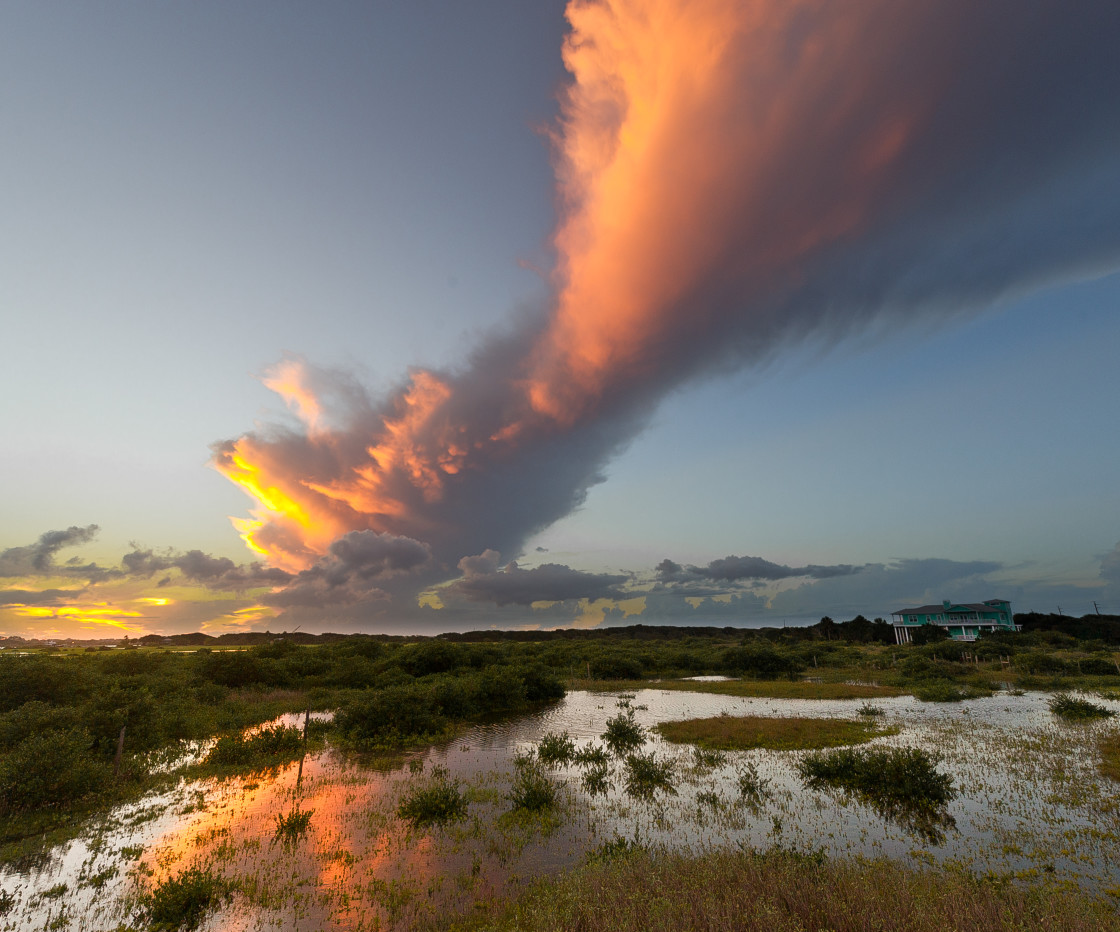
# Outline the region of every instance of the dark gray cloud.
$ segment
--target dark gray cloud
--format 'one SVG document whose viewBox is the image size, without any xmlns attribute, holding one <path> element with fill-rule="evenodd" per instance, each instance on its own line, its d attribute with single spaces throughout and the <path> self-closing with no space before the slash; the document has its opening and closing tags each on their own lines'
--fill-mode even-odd
<svg viewBox="0 0 1120 932">
<path fill-rule="evenodd" d="M 625 575 L 587 573 L 573 569 L 565 565 L 548 563 L 528 570 L 521 569 L 514 561 L 499 570 L 493 569 L 499 555 L 492 550 L 479 557 L 464 558 L 459 565 L 467 575 L 448 586 L 446 591 L 476 602 L 491 602 L 499 606 L 514 604 L 528 606 L 535 602 L 559 602 L 582 599 L 624 599 L 631 595 L 619 587 L 630 578 Z"/>
<path fill-rule="evenodd" d="M 657 565 L 655 572 L 657 581 L 663 584 L 693 583 L 706 580 L 727 583 L 774 581 L 797 577 L 820 579 L 856 574 L 863 568 L 847 564 L 825 566 L 812 564 L 802 567 L 793 567 L 772 562 L 759 557 L 730 555 L 712 561 L 703 567 L 693 565 L 683 566 L 667 558 Z"/>
<path fill-rule="evenodd" d="M 92 541 L 100 530 L 96 524 L 84 527 L 72 526 L 64 530 L 55 530 L 44 532 L 34 544 L 6 549 L 0 553 L 0 577 L 11 577 L 57 573 L 61 575 L 76 575 L 81 568 L 69 565 L 64 568 L 56 567 L 54 559 L 59 550 Z"/>
<path fill-rule="evenodd" d="M 389 588 L 394 578 L 416 574 L 431 563 L 431 551 L 427 545 L 410 538 L 366 530 L 350 532 L 331 543 L 328 554 L 308 569 L 289 578 L 282 588 L 262 596 L 262 602 L 275 607 L 352 605 L 360 603 L 390 601 L 393 595 Z M 415 590 L 416 584 L 411 582 L 407 588 Z"/>
<path fill-rule="evenodd" d="M 772 613 L 796 616 L 826 614 L 835 617 L 862 613 L 869 617 L 888 617 L 890 612 L 910 605 L 938 603 L 945 599 L 957 601 L 975 601 L 997 597 L 1007 597 L 1003 584 L 990 578 L 1005 568 L 1002 563 L 993 561 L 959 561 L 937 558 L 899 559 L 891 564 L 868 564 L 859 574 L 817 580 L 775 594 L 769 603 Z"/>
<path fill-rule="evenodd" d="M 64 604 L 82 594 L 80 590 L 62 590 L 56 589 L 38 590 L 6 589 L 8 590 L 0 590 L 0 606 L 17 605 L 43 605 Z"/>
<path fill-rule="evenodd" d="M 259 563 L 237 564 L 229 558 L 212 556 L 196 549 L 183 552 L 171 550 L 159 552 L 149 549 L 138 548 L 122 556 L 123 575 L 136 576 L 150 576 L 177 568 L 187 579 L 201 583 L 211 588 L 225 590 L 238 590 L 257 587 L 283 585 L 293 578 L 292 574 L 279 569 L 267 567 Z M 160 585 L 171 582 L 168 576 Z"/>
</svg>

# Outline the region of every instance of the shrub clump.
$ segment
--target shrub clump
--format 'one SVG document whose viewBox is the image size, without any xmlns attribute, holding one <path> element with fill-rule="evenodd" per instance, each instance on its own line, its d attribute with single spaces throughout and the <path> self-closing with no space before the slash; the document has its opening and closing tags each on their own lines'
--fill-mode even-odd
<svg viewBox="0 0 1120 932">
<path fill-rule="evenodd" d="M 676 789 L 673 784 L 674 769 L 671 761 L 658 761 L 652 753 L 645 755 L 635 753 L 627 756 L 625 763 L 625 787 L 628 794 L 636 798 L 650 800 L 660 791 L 670 795 L 676 795 Z"/>
<path fill-rule="evenodd" d="M 601 735 L 602 739 L 613 754 L 621 756 L 641 746 L 645 740 L 645 730 L 635 722 L 633 709 L 620 713 L 607 721 L 605 732 Z"/>
<path fill-rule="evenodd" d="M 1051 697 L 1048 704 L 1052 713 L 1067 721 L 1085 721 L 1113 717 L 1116 713 L 1112 710 L 1083 699 L 1072 696 L 1067 693 L 1057 693 Z"/>
<path fill-rule="evenodd" d="M 452 779 L 446 767 L 433 767 L 431 779 L 423 784 L 410 787 L 397 808 L 398 816 L 416 828 L 422 828 L 432 825 L 441 825 L 466 818 L 468 803 L 460 788 L 458 779 Z"/>
<path fill-rule="evenodd" d="M 537 759 L 547 765 L 565 765 L 571 762 L 576 756 L 576 750 L 574 742 L 568 733 L 565 731 L 558 734 L 550 733 L 543 736 L 537 746 Z"/>
<path fill-rule="evenodd" d="M 288 814 L 281 813 L 276 815 L 276 828 L 274 837 L 286 845 L 294 845 L 308 830 L 314 810 L 306 810 L 300 809 L 297 804 Z"/>
<path fill-rule="evenodd" d="M 263 768 L 275 766 L 297 758 L 304 748 L 300 729 L 290 726 L 272 726 L 263 728 L 247 737 L 239 734 L 224 736 L 218 740 L 205 760 L 207 764 L 221 768 Z"/>
<path fill-rule="evenodd" d="M 952 778 L 936 769 L 939 757 L 917 748 L 879 748 L 865 749 L 843 748 L 827 752 L 817 752 L 806 755 L 798 765 L 799 773 L 810 787 L 830 786 L 840 788 L 890 808 L 915 809 L 934 809 L 945 806 L 955 795 Z"/>
<path fill-rule="evenodd" d="M 68 729 L 63 731 L 50 731 L 30 736 L 19 743 L 0 763 L 0 810 L 13 810 L 63 807 L 101 791 L 110 781 L 111 769 L 108 763 L 93 754 L 91 736 L 82 729 Z"/>
<path fill-rule="evenodd" d="M 196 867 L 188 869 L 173 877 L 167 878 L 142 899 L 141 908 L 150 929 L 160 932 L 183 929 L 193 930 L 199 926 L 206 914 L 232 898 L 232 886 L 227 880 Z"/>
<path fill-rule="evenodd" d="M 518 759 L 516 775 L 508 796 L 515 810 L 530 812 L 537 812 L 552 808 L 556 800 L 556 788 L 536 762 L 531 759 Z"/>
</svg>

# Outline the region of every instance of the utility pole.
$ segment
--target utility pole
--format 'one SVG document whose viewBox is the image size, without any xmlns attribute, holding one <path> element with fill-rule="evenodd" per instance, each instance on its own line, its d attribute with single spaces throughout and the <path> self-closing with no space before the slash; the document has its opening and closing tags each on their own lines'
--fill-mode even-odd
<svg viewBox="0 0 1120 932">
<path fill-rule="evenodd" d="M 1100 616 L 1100 612 L 1099 607 L 1096 600 L 1093 600 L 1092 604 L 1094 605 L 1094 608 L 1097 615 Z"/>
<path fill-rule="evenodd" d="M 1060 605 L 1057 606 L 1059 616 L 1064 618 Z"/>
</svg>

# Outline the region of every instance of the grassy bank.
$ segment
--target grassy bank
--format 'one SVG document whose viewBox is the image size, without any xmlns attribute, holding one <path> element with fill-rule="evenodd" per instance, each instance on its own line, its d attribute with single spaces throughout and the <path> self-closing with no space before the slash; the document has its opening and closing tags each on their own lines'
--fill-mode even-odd
<svg viewBox="0 0 1120 932">
<path fill-rule="evenodd" d="M 897 733 L 898 729 L 882 729 L 869 722 L 795 717 L 722 716 L 662 723 L 654 728 L 662 737 L 673 743 L 688 743 L 712 750 L 735 751 L 763 748 L 774 750 L 798 750 L 830 748 L 864 743 L 882 735 Z"/>
<path fill-rule="evenodd" d="M 909 870 L 888 861 L 828 860 L 777 851 L 766 853 L 717 852 L 696 857 L 636 851 L 615 859 L 595 862 L 569 875 L 535 884 L 512 902 L 494 904 L 491 915 L 463 917 L 437 927 L 446 929 L 533 932 L 635 932 L 683 930 L 702 932 L 804 932 L 809 929 L 836 932 L 942 932 L 946 930 L 984 930 L 990 932 L 1082 932 L 1120 929 L 1115 907 L 1066 891 L 980 882 L 955 872 Z"/>
</svg>

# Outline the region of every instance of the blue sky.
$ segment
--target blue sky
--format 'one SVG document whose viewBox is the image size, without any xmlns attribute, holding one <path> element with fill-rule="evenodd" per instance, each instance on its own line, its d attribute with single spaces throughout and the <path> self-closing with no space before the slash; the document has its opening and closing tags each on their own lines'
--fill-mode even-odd
<svg viewBox="0 0 1120 932">
<path fill-rule="evenodd" d="M 900 205 L 881 229 L 943 249 L 870 314 L 847 310 L 843 326 L 809 326 L 770 345 L 666 378 L 602 460 L 602 481 L 572 480 L 578 507 L 534 533 L 531 519 L 498 542 L 426 561 L 422 572 L 387 562 L 377 587 L 332 603 L 286 605 L 273 588 L 187 575 L 176 555 L 195 550 L 242 565 L 256 560 L 227 518 L 247 515 L 254 502 L 210 465 L 211 445 L 295 420 L 260 378 L 286 355 L 354 375 L 375 399 L 391 397 L 414 366 L 443 371 L 550 304 L 556 291 L 552 237 L 563 218 L 546 131 L 557 126 L 557 93 L 571 81 L 561 57 L 565 5 L 489 2 L 460 7 L 431 4 L 192 4 L 188 7 L 13 3 L 0 10 L 0 100 L 7 140 L 0 152 L 0 297 L 4 326 L 1 550 L 11 557 L 0 590 L 69 593 L 48 599 L 12 595 L 0 609 L 0 633 L 81 633 L 240 627 L 396 630 L 583 623 L 634 620 L 763 624 L 789 617 L 883 615 L 909 601 L 1009 597 L 1016 610 L 1120 611 L 1120 574 L 1108 575 L 1119 527 L 1120 257 L 1112 224 L 1083 212 L 1089 203 L 1104 217 L 1119 199 L 1116 126 L 1085 105 L 1085 145 L 1062 160 L 1039 148 L 1040 182 L 978 213 L 973 226 L 934 231 L 938 218 Z M 848 576 L 747 578 L 697 608 L 652 586 L 661 560 L 702 567 L 727 555 L 754 556 L 786 568 L 849 566 Z M 496 581 L 512 559 L 522 568 L 557 566 L 538 597 L 500 604 L 456 588 L 466 577 Z M 49 571 L 31 572 L 25 556 L 44 532 L 98 524 L 99 531 L 53 552 Z M 1062 87 L 1062 56 L 1030 43 L 1022 74 Z M 125 552 L 162 553 L 160 570 L 133 576 L 119 569 Z M 136 609 L 163 579 L 183 611 Z M 455 562 L 500 548 L 474 577 Z M 61 568 L 75 554 L 111 575 Z M 1013 269 L 980 288 L 971 285 L 988 267 Z M 942 269 L 950 288 L 913 283 Z M 94 621 L 66 607 L 103 606 Z M 426 539 L 395 528 L 393 540 Z"/>
</svg>

